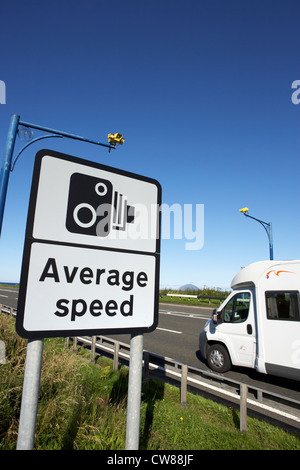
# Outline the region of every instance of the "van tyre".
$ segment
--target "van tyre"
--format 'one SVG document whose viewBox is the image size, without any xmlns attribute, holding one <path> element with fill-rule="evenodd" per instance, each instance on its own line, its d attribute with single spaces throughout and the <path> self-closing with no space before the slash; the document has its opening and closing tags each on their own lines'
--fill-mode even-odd
<svg viewBox="0 0 300 470">
<path fill-rule="evenodd" d="M 223 373 L 227 371 L 231 368 L 231 362 L 230 357 L 227 350 L 223 345 L 219 344 L 213 344 L 208 347 L 207 352 L 207 361 L 210 368 L 214 371 L 221 373 Z"/>
</svg>

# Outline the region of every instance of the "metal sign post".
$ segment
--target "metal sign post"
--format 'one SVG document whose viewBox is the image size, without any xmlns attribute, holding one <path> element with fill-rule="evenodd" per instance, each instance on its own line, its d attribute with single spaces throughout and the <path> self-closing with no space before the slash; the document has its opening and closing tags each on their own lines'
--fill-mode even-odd
<svg viewBox="0 0 300 470">
<path fill-rule="evenodd" d="M 38 340 L 28 340 L 23 389 L 19 427 L 17 445 L 17 450 L 32 450 L 34 446 L 35 429 L 36 423 L 39 391 L 41 371 L 42 364 L 43 348 L 44 342 L 42 338 Z"/>
<path fill-rule="evenodd" d="M 140 416 L 141 393 L 142 381 L 142 372 L 143 350 L 143 334 L 131 335 L 130 348 L 130 364 L 129 371 L 128 394 L 127 417 L 125 450 L 139 450 L 139 438 Z"/>
</svg>

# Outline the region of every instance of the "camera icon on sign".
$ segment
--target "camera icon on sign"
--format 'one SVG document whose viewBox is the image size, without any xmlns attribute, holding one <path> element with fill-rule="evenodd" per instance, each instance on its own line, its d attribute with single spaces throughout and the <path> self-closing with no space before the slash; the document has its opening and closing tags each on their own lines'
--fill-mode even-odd
<svg viewBox="0 0 300 470">
<path fill-rule="evenodd" d="M 66 227 L 68 231 L 75 233 L 104 237 L 108 236 L 111 230 L 125 230 L 127 223 L 134 223 L 134 207 L 127 204 L 127 197 L 113 189 L 112 183 L 108 180 L 78 173 L 71 174 L 66 219 Z"/>
</svg>

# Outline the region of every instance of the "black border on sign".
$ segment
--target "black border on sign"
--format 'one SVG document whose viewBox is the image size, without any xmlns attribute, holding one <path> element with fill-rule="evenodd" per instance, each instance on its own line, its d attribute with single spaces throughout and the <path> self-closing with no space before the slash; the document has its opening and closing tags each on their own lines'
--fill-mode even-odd
<svg viewBox="0 0 300 470">
<path fill-rule="evenodd" d="M 50 156 L 68 161 L 118 174 L 150 183 L 156 185 L 158 192 L 157 204 L 161 206 L 161 187 L 158 181 L 153 179 L 107 166 L 50 150 L 40 150 L 36 155 L 33 173 L 26 228 L 19 293 L 16 320 L 16 330 L 19 336 L 28 339 L 34 339 L 52 337 L 63 337 L 84 335 L 123 334 L 147 333 L 153 331 L 157 327 L 158 321 L 159 299 L 159 279 L 160 257 L 160 236 L 156 242 L 156 253 L 139 251 L 123 250 L 112 248 L 61 242 L 51 240 L 37 239 L 33 238 L 33 228 L 40 173 L 42 158 L 45 156 Z M 97 250 L 110 251 L 155 257 L 155 296 L 154 301 L 153 324 L 149 327 L 123 328 L 101 329 L 65 330 L 29 331 L 24 328 L 24 318 L 30 260 L 31 246 L 34 242 L 52 245 L 72 246 Z M 161 215 L 159 212 L 158 229 L 159 236 L 161 227 Z"/>
</svg>

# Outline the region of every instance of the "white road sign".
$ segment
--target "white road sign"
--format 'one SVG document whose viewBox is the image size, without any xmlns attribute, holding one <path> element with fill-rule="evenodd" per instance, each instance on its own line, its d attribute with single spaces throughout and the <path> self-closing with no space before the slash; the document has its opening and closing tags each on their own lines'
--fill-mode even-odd
<svg viewBox="0 0 300 470">
<path fill-rule="evenodd" d="M 37 154 L 34 171 L 25 240 L 16 327 L 20 336 L 31 338 L 85 334 L 93 335 L 111 332 L 142 332 L 151 331 L 157 326 L 159 287 L 159 208 L 161 200 L 161 191 L 159 183 L 151 179 L 58 153 L 44 150 Z"/>
<path fill-rule="evenodd" d="M 125 172 L 101 165 L 70 157 L 61 158 L 51 151 L 43 151 L 37 159 L 37 165 L 41 164 L 34 175 L 39 180 L 35 207 L 34 222 L 32 234 L 34 238 L 74 244 L 80 244 L 155 253 L 159 239 L 159 220 L 157 207 L 160 190 L 159 184 L 154 180 Z"/>
</svg>

